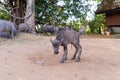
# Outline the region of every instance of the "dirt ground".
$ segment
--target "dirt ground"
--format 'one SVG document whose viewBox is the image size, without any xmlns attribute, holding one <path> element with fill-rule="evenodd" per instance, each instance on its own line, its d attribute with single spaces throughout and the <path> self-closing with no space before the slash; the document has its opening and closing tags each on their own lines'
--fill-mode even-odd
<svg viewBox="0 0 120 80">
<path fill-rule="evenodd" d="M 70 59 L 73 55 L 74 51 L 75 51 L 73 46 L 69 45 L 69 49 L 68 60 L 66 60 L 64 64 L 59 63 L 61 57 L 63 52 L 62 47 L 60 47 L 60 52 L 58 55 L 54 55 L 52 46 L 50 42 L 50 39 L 54 39 L 56 37 L 54 36 L 44 36 L 36 35 L 38 36 L 26 34 L 22 34 L 14 38 L 13 40 L 4 39 L 0 39 L 0 80 L 120 80 L 120 39 L 114 39 L 106 38 L 108 39 L 102 38 L 84 38 L 80 39 L 83 50 L 81 57 L 81 61 L 79 62 L 74 62 L 76 61 Z"/>
</svg>

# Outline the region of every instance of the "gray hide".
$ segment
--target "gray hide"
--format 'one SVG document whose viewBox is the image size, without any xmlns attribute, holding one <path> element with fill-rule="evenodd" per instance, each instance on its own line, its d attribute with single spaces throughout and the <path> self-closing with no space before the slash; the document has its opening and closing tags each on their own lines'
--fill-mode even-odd
<svg viewBox="0 0 120 80">
<path fill-rule="evenodd" d="M 86 31 L 85 27 L 84 29 L 82 26 L 79 30 L 80 35 L 83 37 L 85 37 Z"/>
<path fill-rule="evenodd" d="M 19 31 L 22 32 L 31 33 L 32 30 L 27 23 L 22 23 L 20 24 L 19 25 Z"/>
<path fill-rule="evenodd" d="M 8 32 L 1 32 L 0 37 L 7 38 L 9 39 L 10 37 L 10 33 Z"/>
<path fill-rule="evenodd" d="M 41 33 L 47 33 L 48 32 L 52 34 L 53 33 L 58 33 L 60 31 L 59 27 L 57 27 L 53 25 L 46 25 L 42 27 L 41 28 Z"/>
<path fill-rule="evenodd" d="M 73 30 L 72 30 L 65 28 L 66 29 L 62 29 L 57 35 L 55 40 L 50 40 L 52 44 L 54 49 L 54 53 L 57 54 L 59 53 L 59 46 L 63 46 L 64 52 L 62 57 L 60 61 L 62 63 L 64 63 L 64 59 L 65 61 L 67 59 L 67 55 L 68 51 L 67 46 L 68 44 L 72 44 L 75 48 L 76 51 L 75 52 L 72 58 L 73 61 L 76 57 L 76 62 L 77 61 L 80 61 L 80 56 L 82 51 L 82 47 L 81 46 L 79 43 L 79 37 L 80 33 Z M 77 59 L 76 56 L 76 54 L 77 55 Z"/>
<path fill-rule="evenodd" d="M 11 39 L 17 34 L 16 25 L 13 23 L 9 21 L 4 20 L 0 20 L 0 36 L 2 37 L 11 38 Z"/>
</svg>

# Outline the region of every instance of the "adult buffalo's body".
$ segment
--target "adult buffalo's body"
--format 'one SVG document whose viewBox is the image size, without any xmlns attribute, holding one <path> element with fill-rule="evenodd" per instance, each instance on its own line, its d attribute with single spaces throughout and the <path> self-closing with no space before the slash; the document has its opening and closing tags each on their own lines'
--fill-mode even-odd
<svg viewBox="0 0 120 80">
<path fill-rule="evenodd" d="M 0 35 L 0 37 L 5 38 L 11 39 L 10 38 L 10 33 L 8 32 L 1 32 Z"/>
<path fill-rule="evenodd" d="M 64 28 L 66 29 L 62 29 L 57 35 L 55 40 L 50 40 L 52 44 L 54 49 L 54 53 L 57 54 L 59 53 L 59 47 L 60 45 L 63 46 L 64 50 L 64 53 L 62 57 L 60 62 L 63 63 L 65 62 L 63 61 L 67 59 L 67 58 L 68 48 L 67 50 L 67 45 L 70 44 L 74 45 L 74 46 L 76 50 L 74 54 L 72 60 L 73 58 L 73 61 L 76 57 L 76 60 L 76 61 L 80 61 L 80 57 L 82 50 L 82 48 L 80 44 L 79 43 L 79 37 L 80 33 L 70 29 Z M 77 55 L 77 59 L 76 56 L 76 55 Z M 78 53 L 78 56 L 77 54 Z"/>
<path fill-rule="evenodd" d="M 21 23 L 19 26 L 19 31 L 22 32 L 31 33 L 32 31 L 32 30 L 27 23 Z"/>
<path fill-rule="evenodd" d="M 53 33 L 58 33 L 60 31 L 59 27 L 57 27 L 53 25 L 46 25 L 42 27 L 41 28 L 41 33 L 47 33 L 48 32 L 52 34 Z"/>
<path fill-rule="evenodd" d="M 0 36 L 3 37 L 11 38 L 12 39 L 17 33 L 16 25 L 13 23 L 9 21 L 4 20 L 0 20 Z"/>
</svg>

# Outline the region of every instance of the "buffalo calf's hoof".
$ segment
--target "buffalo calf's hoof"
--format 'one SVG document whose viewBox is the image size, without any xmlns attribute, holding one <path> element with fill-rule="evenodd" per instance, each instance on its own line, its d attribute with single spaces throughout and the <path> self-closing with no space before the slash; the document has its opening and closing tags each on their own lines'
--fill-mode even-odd
<svg viewBox="0 0 120 80">
<path fill-rule="evenodd" d="M 75 57 L 74 57 L 72 58 L 71 59 L 71 60 L 75 60 Z"/>
<path fill-rule="evenodd" d="M 66 56 L 64 60 L 67 60 L 67 58 Z"/>
<path fill-rule="evenodd" d="M 80 58 L 78 58 L 77 57 L 76 62 L 80 62 Z"/>
<path fill-rule="evenodd" d="M 64 60 L 61 60 L 60 63 L 64 63 Z"/>
</svg>

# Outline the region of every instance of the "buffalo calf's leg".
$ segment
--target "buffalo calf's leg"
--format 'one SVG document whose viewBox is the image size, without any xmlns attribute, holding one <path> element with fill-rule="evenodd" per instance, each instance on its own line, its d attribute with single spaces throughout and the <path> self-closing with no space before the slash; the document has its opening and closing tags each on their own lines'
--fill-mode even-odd
<svg viewBox="0 0 120 80">
<path fill-rule="evenodd" d="M 67 58 L 67 52 L 68 54 L 67 46 L 64 46 L 64 53 L 61 59 L 60 63 L 64 63 L 64 60 L 68 59 Z"/>
<path fill-rule="evenodd" d="M 76 57 L 76 55 L 78 51 L 79 50 L 75 47 L 76 50 L 72 58 L 70 59 L 74 60 Z"/>
<path fill-rule="evenodd" d="M 81 55 L 82 49 L 81 45 L 78 45 L 78 53 L 77 57 L 76 62 L 79 62 L 80 61 L 80 57 Z"/>
</svg>

